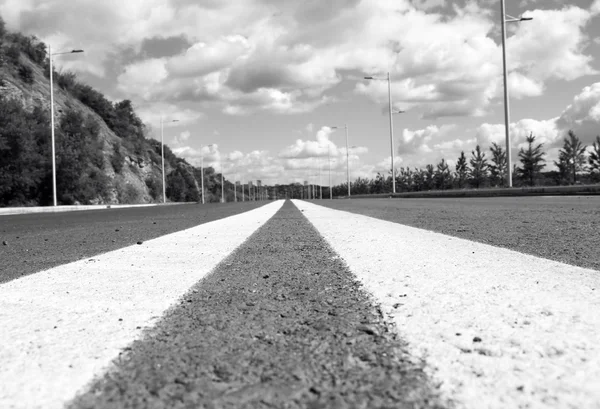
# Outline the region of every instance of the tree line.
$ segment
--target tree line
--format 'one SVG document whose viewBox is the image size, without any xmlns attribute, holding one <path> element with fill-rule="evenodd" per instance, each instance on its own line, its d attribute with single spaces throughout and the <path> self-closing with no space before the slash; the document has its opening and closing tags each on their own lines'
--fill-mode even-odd
<svg viewBox="0 0 600 409">
<path fill-rule="evenodd" d="M 442 159 L 435 165 L 429 164 L 422 168 L 399 167 L 396 171 L 396 187 L 398 192 L 494 187 L 507 187 L 507 158 L 505 148 L 493 142 L 486 153 L 478 144 L 468 158 L 462 150 L 452 170 L 446 159 Z M 563 146 L 560 150 L 558 160 L 553 162 L 557 170 L 543 171 L 547 166 L 544 149 L 544 144 L 536 142 L 536 137 L 531 133 L 526 139 L 527 146 L 518 151 L 519 164 L 513 164 L 513 186 L 562 185 L 585 183 L 600 183 L 600 136 L 597 136 L 589 151 L 573 131 L 569 131 L 563 142 Z M 380 173 L 373 179 L 359 178 L 351 182 L 351 194 L 388 193 L 391 189 L 392 181 L 391 172 L 388 176 Z M 347 196 L 347 184 L 343 183 L 333 187 L 333 194 L 337 196 Z"/>
</svg>

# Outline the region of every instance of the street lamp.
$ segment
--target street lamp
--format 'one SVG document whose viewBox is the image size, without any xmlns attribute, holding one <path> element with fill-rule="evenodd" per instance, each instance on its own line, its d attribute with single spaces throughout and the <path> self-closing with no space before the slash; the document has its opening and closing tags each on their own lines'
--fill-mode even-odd
<svg viewBox="0 0 600 409">
<path fill-rule="evenodd" d="M 163 199 L 163 203 L 166 203 L 166 188 L 165 175 L 164 154 L 164 122 L 165 122 L 162 116 L 161 117 L 161 149 L 162 171 L 162 185 Z M 175 122 L 179 122 L 179 120 L 174 120 L 166 121 L 170 123 Z"/>
<path fill-rule="evenodd" d="M 332 190 L 331 171 L 331 160 L 330 149 L 330 145 L 328 142 L 328 156 L 329 174 L 329 186 L 330 200 L 332 200 Z"/>
<path fill-rule="evenodd" d="M 507 162 L 507 179 L 508 187 L 512 187 L 512 174 L 511 155 L 510 124 L 509 101 L 509 93 L 507 81 L 507 68 L 506 45 L 506 23 L 526 21 L 530 21 L 534 18 L 526 17 L 522 17 L 516 18 L 505 13 L 505 0 L 501 0 L 502 42 L 503 68 L 504 92 L 505 122 L 505 133 Z"/>
<path fill-rule="evenodd" d="M 202 204 L 205 204 L 204 183 L 204 171 L 203 173 L 204 165 L 204 156 L 202 151 L 203 147 L 211 147 L 215 145 L 213 144 L 209 144 L 211 145 L 201 145 L 200 151 L 201 157 L 201 188 L 202 192 L 201 196 L 202 200 Z"/>
<path fill-rule="evenodd" d="M 346 145 L 347 173 L 347 178 L 348 192 L 348 196 L 349 198 L 351 194 L 350 189 L 349 165 L 349 161 L 348 132 L 348 127 L 346 123 L 344 126 L 346 134 Z M 329 128 L 333 129 L 338 129 L 341 127 L 335 126 Z"/>
<path fill-rule="evenodd" d="M 391 157 L 392 185 L 393 189 L 393 193 L 396 193 L 395 173 L 394 160 L 394 150 L 393 127 L 393 114 L 398 113 L 402 113 L 405 111 L 398 111 L 394 112 L 392 107 L 391 86 L 391 82 L 390 71 L 387 74 L 388 89 L 389 111 L 390 138 Z M 383 80 L 383 79 L 370 76 L 365 76 L 364 79 L 371 80 Z"/>
<path fill-rule="evenodd" d="M 83 53 L 85 51 L 80 49 L 75 49 L 66 52 L 52 53 L 50 44 L 48 45 L 48 49 L 47 53 L 49 57 L 50 82 L 51 110 L 51 142 L 52 164 L 52 172 L 53 194 L 53 206 L 57 207 L 56 169 L 55 146 L 55 131 L 54 108 L 53 85 L 53 62 L 52 57 L 56 55 L 67 54 L 79 53 Z"/>
</svg>

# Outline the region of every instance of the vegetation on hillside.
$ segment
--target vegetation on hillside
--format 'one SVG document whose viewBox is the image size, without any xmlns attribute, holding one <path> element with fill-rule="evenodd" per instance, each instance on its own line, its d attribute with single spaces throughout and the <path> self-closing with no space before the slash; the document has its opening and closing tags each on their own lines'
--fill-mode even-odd
<svg viewBox="0 0 600 409">
<path fill-rule="evenodd" d="M 161 143 L 148 137 L 146 127 L 138 116 L 130 99 L 112 103 L 99 92 L 88 85 L 81 83 L 73 72 L 54 72 L 55 92 L 63 92 L 69 101 L 79 101 L 90 110 L 79 109 L 77 104 L 68 103 L 69 109 L 58 110 L 55 123 L 57 198 L 59 204 L 138 203 L 143 201 L 145 191 L 152 201 L 162 202 Z M 28 107 L 21 100 L 0 95 L 0 206 L 37 205 L 52 205 L 52 164 L 50 114 L 48 105 Z M 0 17 L 0 86 L 18 82 L 27 89 L 48 92 L 36 89 L 36 81 L 48 81 L 50 76 L 46 45 L 35 37 L 6 32 L 4 22 Z M 165 160 L 167 186 L 166 194 L 169 201 L 200 201 L 200 172 L 165 146 Z M 205 170 L 206 201 L 219 201 L 221 193 L 220 178 L 211 167 Z M 116 137 L 111 139 L 102 133 L 102 120 Z M 142 180 L 137 185 L 123 176 L 126 170 L 134 177 Z M 36 68 L 46 76 L 36 74 Z M 225 183 L 226 187 L 232 188 L 231 183 Z"/>
</svg>

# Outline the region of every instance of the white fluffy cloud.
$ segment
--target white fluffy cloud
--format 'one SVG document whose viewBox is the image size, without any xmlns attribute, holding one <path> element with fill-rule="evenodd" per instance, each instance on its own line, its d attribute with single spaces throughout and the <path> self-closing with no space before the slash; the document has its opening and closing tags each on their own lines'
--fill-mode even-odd
<svg viewBox="0 0 600 409">
<path fill-rule="evenodd" d="M 160 33 L 160 37 L 179 36 L 187 38 L 192 45 L 180 54 L 163 58 L 126 62 L 117 81 L 117 89 L 135 101 L 209 101 L 227 114 L 242 114 L 261 109 L 278 113 L 303 113 L 332 101 L 331 89 L 346 79 L 354 82 L 358 74 L 382 74 L 391 70 L 394 79 L 393 96 L 397 107 L 421 108 L 426 118 L 453 116 L 482 116 L 488 112 L 493 101 L 501 96 L 501 68 L 500 45 L 497 36 L 498 23 L 491 12 L 496 3 L 467 1 L 462 6 L 442 0 L 338 0 L 333 4 L 318 1 L 226 0 L 219 1 L 159 0 L 53 2 L 42 0 L 6 0 L 0 6 L 0 11 L 11 27 L 34 33 L 58 46 L 76 46 L 87 49 L 85 60 L 69 63 L 72 68 L 102 75 L 105 67 L 122 50 L 138 50 L 143 41 Z M 553 10 L 531 10 L 532 22 L 515 25 L 508 41 L 511 93 L 516 98 L 542 95 L 548 81 L 555 79 L 571 80 L 595 72 L 585 48 L 589 41 L 583 30 L 592 17 L 600 13 L 600 2 L 596 1 L 587 9 L 571 5 Z M 385 83 L 372 81 L 356 84 L 356 91 L 384 104 L 388 98 Z M 529 2 L 523 6 L 540 7 L 539 2 Z"/>
</svg>

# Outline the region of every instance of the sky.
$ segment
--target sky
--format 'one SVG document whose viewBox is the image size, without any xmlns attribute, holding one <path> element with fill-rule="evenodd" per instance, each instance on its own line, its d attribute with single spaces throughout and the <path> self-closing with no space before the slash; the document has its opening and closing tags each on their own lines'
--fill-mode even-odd
<svg viewBox="0 0 600 409">
<path fill-rule="evenodd" d="M 462 150 L 468 157 L 478 144 L 487 152 L 493 141 L 505 147 L 500 0 L 76 0 L 0 0 L 0 14 L 10 30 L 35 35 L 58 51 L 81 48 L 84 54 L 55 56 L 56 70 L 72 71 L 113 101 L 130 99 L 155 140 L 161 138 L 161 117 L 164 121 L 164 143 L 194 165 L 214 166 L 230 180 L 262 180 L 263 184 L 302 182 L 329 184 L 329 164 L 333 185 L 346 181 L 346 162 L 349 158 L 351 180 L 360 177 L 372 178 L 390 170 L 391 155 L 387 73 L 390 72 L 393 109 L 404 112 L 393 115 L 394 166 L 415 168 L 438 163 L 443 157 L 453 167 Z M 589 146 L 600 133 L 600 0 L 506 0 L 506 14 L 534 18 L 530 21 L 508 23 L 507 53 L 513 164 L 527 136 L 532 132 L 547 150 L 547 170 L 551 170 L 567 132 L 571 129 Z M 345 126 L 348 131 L 348 152 L 346 148 Z"/>
</svg>

